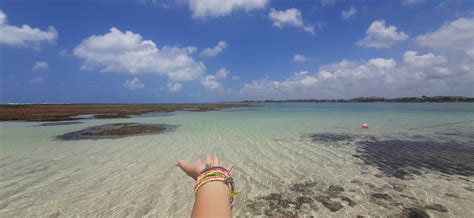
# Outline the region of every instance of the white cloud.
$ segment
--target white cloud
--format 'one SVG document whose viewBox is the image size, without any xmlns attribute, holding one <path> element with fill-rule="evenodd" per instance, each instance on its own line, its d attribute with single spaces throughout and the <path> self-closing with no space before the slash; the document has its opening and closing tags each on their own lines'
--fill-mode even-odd
<svg viewBox="0 0 474 218">
<path fill-rule="evenodd" d="M 367 36 L 363 39 L 358 41 L 357 44 L 362 47 L 383 48 L 389 48 L 395 43 L 407 40 L 409 37 L 402 31 L 397 32 L 397 27 L 392 25 L 386 26 L 384 19 L 379 21 L 375 21 L 371 24 L 366 32 Z"/>
<path fill-rule="evenodd" d="M 31 46 L 37 48 L 42 43 L 54 43 L 58 37 L 58 33 L 55 28 L 51 26 L 46 30 L 42 30 L 38 28 L 33 28 L 25 24 L 20 27 L 8 25 L 7 20 L 7 15 L 0 9 L 0 44 L 4 44 L 12 46 Z"/>
<path fill-rule="evenodd" d="M 166 75 L 171 81 L 186 81 L 198 79 L 205 73 L 205 65 L 201 62 L 196 61 L 188 55 L 194 49 L 165 46 L 159 49 L 152 40 L 143 40 L 142 36 L 129 31 L 123 32 L 113 26 L 109 32 L 103 35 L 93 35 L 83 40 L 79 45 L 74 48 L 73 53 L 75 56 L 83 60 L 82 68 L 87 70 L 98 69 L 102 72 L 121 72 L 133 75 L 148 74 Z"/>
<path fill-rule="evenodd" d="M 280 80 L 257 80 L 244 84 L 239 93 L 242 99 L 277 99 L 312 98 L 348 98 L 362 96 L 384 96 L 388 97 L 434 95 L 463 95 L 472 96 L 474 84 L 474 49 L 472 37 L 474 27 L 470 18 L 460 18 L 454 21 L 445 24 L 433 32 L 424 34 L 415 39 L 418 44 L 434 50 L 422 53 L 412 50 L 407 50 L 400 57 L 401 61 L 397 63 L 396 58 L 373 58 L 366 61 L 360 60 L 353 61 L 347 60 L 320 66 L 316 73 L 295 74 L 286 79 Z M 392 33 L 399 34 L 394 27 Z"/>
<path fill-rule="evenodd" d="M 306 71 L 302 71 L 295 74 L 289 78 L 283 81 L 273 81 L 265 79 L 263 80 L 254 80 L 249 83 L 245 83 L 243 87 L 240 91 L 240 94 L 247 98 L 252 99 L 265 99 L 269 98 L 274 99 L 282 99 L 290 97 L 288 96 L 295 97 L 302 95 L 308 94 L 311 90 L 318 82 L 316 75 L 311 75 Z"/>
<path fill-rule="evenodd" d="M 226 41 L 219 41 L 217 45 L 215 47 L 211 48 L 205 48 L 201 53 L 202 56 L 210 57 L 214 57 L 223 52 L 223 51 L 228 45 Z"/>
<path fill-rule="evenodd" d="M 424 0 L 402 0 L 402 4 L 407 5 L 420 4 L 424 2 Z"/>
<path fill-rule="evenodd" d="M 135 90 L 144 88 L 144 84 L 136 77 L 135 77 L 131 80 L 126 80 L 123 85 L 126 88 L 130 90 Z"/>
<path fill-rule="evenodd" d="M 240 78 L 241 77 L 235 75 L 230 78 L 233 80 L 239 80 Z"/>
<path fill-rule="evenodd" d="M 429 71 L 432 78 L 444 78 L 448 76 L 459 79 L 462 79 L 466 82 L 471 82 L 471 96 L 473 87 L 472 81 L 474 77 L 474 18 L 459 18 L 455 20 L 444 24 L 434 31 L 416 37 L 416 43 L 421 46 L 427 47 L 441 55 L 436 55 L 432 53 L 421 55 L 411 52 L 405 54 L 407 62 L 415 58 L 419 61 L 416 70 Z"/>
<path fill-rule="evenodd" d="M 285 26 L 292 26 L 300 28 L 307 32 L 314 34 L 315 29 L 313 25 L 304 24 L 302 17 L 301 11 L 299 9 L 293 8 L 288 9 L 284 11 L 278 11 L 272 8 L 270 11 L 269 16 L 273 23 L 273 26 L 280 28 L 282 28 Z"/>
<path fill-rule="evenodd" d="M 218 90 L 216 91 L 222 90 L 222 86 L 221 85 L 218 81 L 216 76 L 212 75 L 207 75 L 201 79 L 201 84 L 206 88 L 210 90 Z"/>
<path fill-rule="evenodd" d="M 445 78 L 461 72 L 463 72 L 455 69 L 459 66 L 450 66 L 450 64 L 447 60 L 447 58 L 441 55 L 435 55 L 432 53 L 428 53 L 423 55 L 419 54 L 415 51 L 406 51 L 403 57 L 404 61 L 407 65 L 409 70 L 412 72 L 420 74 L 427 78 Z"/>
<path fill-rule="evenodd" d="M 442 65 L 447 63 L 446 57 L 442 56 L 437 56 L 432 53 L 428 53 L 424 55 L 416 55 L 419 54 L 415 51 L 406 51 L 404 54 L 403 58 L 406 63 L 411 66 L 416 67 L 426 67 L 437 66 Z"/>
<path fill-rule="evenodd" d="M 367 63 L 369 65 L 371 65 L 377 67 L 381 69 L 390 69 L 395 67 L 396 65 L 396 61 L 393 59 L 375 58 L 374 59 L 370 59 Z"/>
<path fill-rule="evenodd" d="M 296 54 L 294 55 L 293 56 L 293 62 L 304 62 L 310 59 L 305 56 L 301 54 Z"/>
<path fill-rule="evenodd" d="M 342 18 L 345 20 L 349 19 L 349 18 L 354 16 L 356 15 L 358 11 L 354 6 L 349 6 L 351 7 L 347 10 L 343 10 L 341 13 Z"/>
<path fill-rule="evenodd" d="M 216 73 L 216 77 L 219 79 L 223 79 L 227 78 L 227 77 L 230 73 L 231 72 L 226 69 L 227 68 L 221 67 Z"/>
<path fill-rule="evenodd" d="M 265 7 L 270 0 L 209 0 L 189 0 L 189 7 L 192 12 L 194 18 L 219 17 L 224 16 L 229 14 L 235 10 L 242 10 L 249 11 L 257 9 L 261 9 Z"/>
<path fill-rule="evenodd" d="M 32 68 L 32 71 L 46 71 L 48 68 L 48 63 L 44 61 L 39 61 L 35 62 L 35 63 Z"/>
<path fill-rule="evenodd" d="M 196 53 L 198 49 L 196 47 L 192 46 L 187 46 L 189 47 L 186 47 L 188 54 L 191 54 L 189 55 Z"/>
<path fill-rule="evenodd" d="M 449 63 L 444 56 L 436 55 L 429 53 L 421 55 L 413 51 L 406 51 L 403 57 L 404 63 L 398 64 L 394 59 L 374 58 L 367 61 L 352 61 L 346 60 L 321 66 L 317 72 L 313 74 L 303 71 L 283 80 L 255 80 L 244 85 L 240 90 L 241 99 L 284 99 L 307 98 L 347 98 L 363 96 L 389 96 L 387 97 L 430 95 L 472 95 L 472 89 L 474 82 L 474 64 L 466 64 L 462 61 Z"/>
<path fill-rule="evenodd" d="M 443 25 L 437 30 L 433 32 L 422 35 L 416 37 L 416 43 L 422 46 L 428 47 L 437 50 L 451 50 L 464 51 L 467 55 L 469 51 L 474 48 L 474 18 L 460 18 L 451 22 L 450 22 Z"/>
<path fill-rule="evenodd" d="M 321 6 L 326 7 L 324 6 L 334 5 L 336 2 L 336 0 L 320 0 L 320 2 Z"/>
<path fill-rule="evenodd" d="M 167 85 L 167 90 L 170 92 L 179 92 L 182 88 L 183 87 L 181 83 L 176 83 L 168 82 Z"/>
</svg>

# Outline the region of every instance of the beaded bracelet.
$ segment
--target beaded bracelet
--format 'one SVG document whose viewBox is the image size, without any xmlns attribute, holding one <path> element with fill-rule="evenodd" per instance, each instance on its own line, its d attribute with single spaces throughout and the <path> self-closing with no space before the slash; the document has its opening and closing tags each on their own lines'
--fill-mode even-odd
<svg viewBox="0 0 474 218">
<path fill-rule="evenodd" d="M 218 169 L 220 170 L 212 170 L 204 171 L 199 177 L 198 175 L 197 181 L 198 181 L 203 178 L 210 176 L 221 175 L 225 177 L 230 177 L 229 173 L 225 171 Z"/>
<path fill-rule="evenodd" d="M 204 185 L 210 182 L 215 181 L 220 181 L 227 185 L 229 189 L 230 193 L 230 199 L 231 205 L 232 207 L 233 198 L 238 195 L 239 192 L 235 190 L 235 185 L 232 177 L 230 172 L 226 169 L 222 167 L 218 166 L 213 166 L 215 167 L 204 168 L 206 169 L 202 170 L 200 174 L 196 180 L 196 183 L 194 188 L 194 192 L 197 194 L 198 190 Z"/>
<path fill-rule="evenodd" d="M 221 166 L 211 166 L 213 167 L 208 167 L 203 169 L 199 174 L 200 175 L 207 171 L 212 170 L 221 170 L 228 173 L 230 175 L 232 174 L 225 168 Z"/>
</svg>

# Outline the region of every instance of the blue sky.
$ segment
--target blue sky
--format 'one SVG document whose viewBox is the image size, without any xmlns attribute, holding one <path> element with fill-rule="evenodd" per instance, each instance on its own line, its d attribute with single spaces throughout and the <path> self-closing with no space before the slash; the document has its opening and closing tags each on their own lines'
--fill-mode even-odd
<svg viewBox="0 0 474 218">
<path fill-rule="evenodd" d="M 322 98 L 346 98 L 366 96 L 474 95 L 474 4 L 470 1 L 395 0 L 391 1 L 347 0 L 297 0 L 293 1 L 273 0 L 228 0 L 215 4 L 213 0 L 50 1 L 2 0 L 0 4 L 0 97 L 1 103 L 16 102 L 203 102 L 259 99 Z"/>
</svg>

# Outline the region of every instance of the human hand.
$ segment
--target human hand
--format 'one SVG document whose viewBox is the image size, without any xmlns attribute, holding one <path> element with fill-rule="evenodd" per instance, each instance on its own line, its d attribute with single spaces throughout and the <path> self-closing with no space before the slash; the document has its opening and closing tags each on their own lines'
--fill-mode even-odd
<svg viewBox="0 0 474 218">
<path fill-rule="evenodd" d="M 180 167 L 186 174 L 195 180 L 197 180 L 197 178 L 202 171 L 203 170 L 207 167 L 220 166 L 219 164 L 219 160 L 217 156 L 208 156 L 203 160 L 199 159 L 194 162 L 195 163 L 189 163 L 183 160 L 179 160 L 176 162 L 176 166 Z M 223 167 L 230 172 L 231 172 L 232 168 L 232 164 L 229 164 L 224 167 L 225 166 L 221 166 Z"/>
</svg>

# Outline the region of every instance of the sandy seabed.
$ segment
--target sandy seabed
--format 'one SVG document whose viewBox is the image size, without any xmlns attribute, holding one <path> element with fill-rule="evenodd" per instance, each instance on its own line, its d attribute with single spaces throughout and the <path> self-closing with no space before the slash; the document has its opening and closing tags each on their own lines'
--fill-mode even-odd
<svg viewBox="0 0 474 218">
<path fill-rule="evenodd" d="M 193 190 L 193 181 L 173 165 L 178 158 L 193 161 L 208 154 L 218 155 L 224 161 L 233 163 L 235 179 L 241 193 L 235 200 L 233 212 L 235 216 L 296 216 L 313 215 L 319 217 L 355 217 L 359 215 L 367 217 L 404 216 L 413 213 L 425 213 L 433 217 L 474 217 L 474 180 L 472 167 L 474 138 L 470 124 L 433 129 L 420 129 L 416 131 L 407 131 L 404 126 L 417 126 L 456 119 L 467 119 L 472 113 L 441 116 L 437 113 L 413 120 L 414 114 L 405 119 L 395 119 L 408 115 L 389 112 L 383 116 L 374 113 L 358 114 L 334 113 L 290 106 L 284 109 L 271 107 L 258 110 L 226 111 L 200 113 L 184 112 L 174 116 L 105 120 L 90 120 L 72 125 L 40 126 L 25 122 L 4 122 L 0 124 L 1 147 L 0 158 L 0 217 L 30 217 L 35 216 L 68 217 L 73 216 L 138 217 L 146 215 L 154 217 L 189 217 L 194 197 Z M 117 139 L 66 141 L 53 139 L 58 135 L 92 126 L 118 122 L 158 123 L 178 126 L 175 131 L 157 135 L 136 136 Z M 379 158 L 392 153 L 382 149 L 373 149 L 367 141 L 374 143 L 401 140 L 403 150 L 415 158 L 420 146 L 403 143 L 403 139 L 421 142 L 439 142 L 447 146 L 454 143 L 467 151 L 457 159 L 465 158 L 464 163 L 450 161 L 449 149 L 434 153 L 428 148 L 420 150 L 426 156 L 445 160 L 446 169 L 430 166 L 432 159 L 423 159 L 419 164 L 427 166 L 412 165 L 410 158 Z M 370 121 L 370 130 L 359 130 L 360 116 Z M 400 173 L 394 167 L 398 160 L 404 171 Z M 317 138 L 310 134 L 321 134 Z"/>
</svg>

